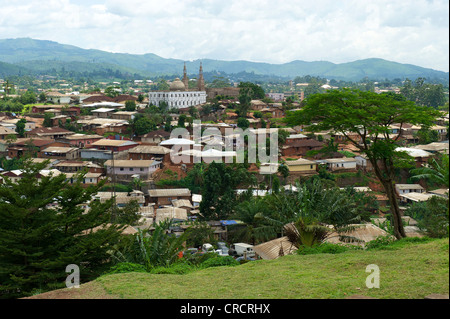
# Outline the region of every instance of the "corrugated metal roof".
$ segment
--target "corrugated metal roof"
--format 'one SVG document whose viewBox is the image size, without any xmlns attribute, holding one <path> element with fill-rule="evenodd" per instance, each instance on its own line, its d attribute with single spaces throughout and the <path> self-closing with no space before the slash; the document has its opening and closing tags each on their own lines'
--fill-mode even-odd
<svg viewBox="0 0 450 319">
<path fill-rule="evenodd" d="M 254 246 L 253 250 L 263 259 L 271 260 L 280 257 L 280 250 L 282 253 L 282 255 L 287 255 L 297 250 L 297 248 L 289 241 L 287 236 L 283 236 L 285 237 L 278 238 L 258 245 Z"/>
<path fill-rule="evenodd" d="M 176 189 L 150 189 L 149 192 L 150 197 L 168 197 L 187 196 L 191 196 L 191 191 L 187 188 L 178 188 Z"/>
</svg>

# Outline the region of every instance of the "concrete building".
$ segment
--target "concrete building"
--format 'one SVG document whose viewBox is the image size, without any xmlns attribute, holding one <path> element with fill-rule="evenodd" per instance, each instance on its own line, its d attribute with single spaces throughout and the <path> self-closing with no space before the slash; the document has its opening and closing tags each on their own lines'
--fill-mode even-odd
<svg viewBox="0 0 450 319">
<path fill-rule="evenodd" d="M 198 85 L 196 90 L 189 89 L 187 76 L 186 69 L 186 65 L 184 68 L 184 73 L 183 80 L 176 78 L 170 85 L 169 91 L 151 91 L 148 93 L 149 105 L 154 105 L 159 106 L 160 102 L 166 102 L 169 108 L 184 108 L 201 104 L 206 103 L 206 96 L 205 85 L 204 83 L 202 66 L 200 63 L 200 68 L 198 82 L 197 80 Z"/>
</svg>

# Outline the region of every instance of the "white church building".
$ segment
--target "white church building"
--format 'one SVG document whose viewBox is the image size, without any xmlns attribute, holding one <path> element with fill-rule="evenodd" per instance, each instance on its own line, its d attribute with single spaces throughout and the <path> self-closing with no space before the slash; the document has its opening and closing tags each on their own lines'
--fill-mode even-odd
<svg viewBox="0 0 450 319">
<path fill-rule="evenodd" d="M 154 105 L 158 106 L 161 101 L 167 102 L 169 108 L 184 108 L 197 105 L 202 104 L 206 102 L 206 93 L 203 75 L 202 65 L 200 63 L 200 68 L 196 91 L 188 88 L 188 79 L 186 71 L 186 66 L 184 66 L 184 73 L 183 80 L 176 78 L 170 85 L 169 91 L 149 91 L 149 105 Z"/>
</svg>

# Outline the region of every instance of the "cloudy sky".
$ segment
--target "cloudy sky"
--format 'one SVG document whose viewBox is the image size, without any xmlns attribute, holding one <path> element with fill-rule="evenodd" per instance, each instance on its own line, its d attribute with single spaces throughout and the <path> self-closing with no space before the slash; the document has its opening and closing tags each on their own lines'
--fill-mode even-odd
<svg viewBox="0 0 450 319">
<path fill-rule="evenodd" d="M 294 60 L 315 61 L 323 60 L 338 63 L 376 57 L 402 63 L 407 63 L 448 72 L 449 68 L 449 0 L 212 0 L 18 0 L 0 0 L 0 38 L 28 37 L 78 46 L 83 48 L 135 54 L 153 53 L 163 57 L 190 60 L 205 58 L 228 60 L 246 60 L 258 62 L 283 63 Z"/>
</svg>

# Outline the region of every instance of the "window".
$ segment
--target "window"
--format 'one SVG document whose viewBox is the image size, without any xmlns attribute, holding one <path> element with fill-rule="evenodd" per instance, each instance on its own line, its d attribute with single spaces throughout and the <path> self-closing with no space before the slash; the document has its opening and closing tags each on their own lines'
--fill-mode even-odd
<svg viewBox="0 0 450 319">
<path fill-rule="evenodd" d="M 120 171 L 123 171 L 125 169 L 122 167 L 120 167 Z"/>
<path fill-rule="evenodd" d="M 134 168 L 129 168 L 130 171 L 134 171 Z"/>
<path fill-rule="evenodd" d="M 143 172 L 145 170 L 142 168 L 140 168 L 140 171 Z"/>
</svg>

